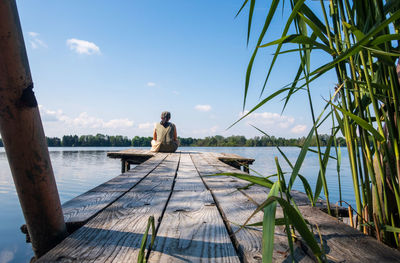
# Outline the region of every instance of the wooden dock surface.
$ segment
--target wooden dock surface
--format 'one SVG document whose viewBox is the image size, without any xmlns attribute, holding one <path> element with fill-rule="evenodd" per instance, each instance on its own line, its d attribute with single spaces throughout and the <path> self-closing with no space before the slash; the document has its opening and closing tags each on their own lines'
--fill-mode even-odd
<svg viewBox="0 0 400 263">
<path fill-rule="evenodd" d="M 235 157 L 212 153 L 189 152 L 185 151 L 174 153 L 152 153 L 137 150 L 137 156 L 143 163 L 64 204 L 63 209 L 65 220 L 75 231 L 45 255 L 37 262 L 136 262 L 149 217 L 154 215 L 156 226 L 156 238 L 152 249 L 147 251 L 148 262 L 261 262 L 262 230 L 259 226 L 239 230 L 239 225 L 243 224 L 256 208 L 258 204 L 266 200 L 268 189 L 254 186 L 245 190 L 237 190 L 249 184 L 245 181 L 225 176 L 207 176 L 215 173 L 226 172 L 244 173 L 229 162 L 236 162 Z M 294 196 L 304 217 L 312 224 L 318 224 L 322 234 L 325 251 L 330 262 L 400 262 L 400 253 L 363 234 L 315 208 L 309 206 L 304 194 L 294 191 Z M 290 262 L 290 254 L 285 232 L 278 225 L 275 229 L 274 262 Z M 300 239 L 295 245 L 295 260 L 299 262 L 315 262 L 311 253 Z M 127 153 L 134 163 L 135 150 L 111 156 L 127 160 Z M 262 221 L 263 215 L 260 211 L 249 223 Z M 228 163 L 220 159 L 220 157 L 231 158 Z M 144 156 L 152 155 L 144 161 Z M 240 160 L 248 159 L 235 156 Z M 278 208 L 277 213 L 283 214 Z"/>
</svg>

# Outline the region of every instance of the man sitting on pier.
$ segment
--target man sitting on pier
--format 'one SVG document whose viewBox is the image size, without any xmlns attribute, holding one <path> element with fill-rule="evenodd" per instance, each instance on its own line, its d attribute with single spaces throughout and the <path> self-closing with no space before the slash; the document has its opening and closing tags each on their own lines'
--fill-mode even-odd
<svg viewBox="0 0 400 263">
<path fill-rule="evenodd" d="M 164 111 L 161 115 L 161 119 L 160 123 L 157 123 L 154 130 L 152 143 L 152 147 L 151 151 L 156 152 L 175 152 L 178 147 L 179 141 L 178 143 L 176 126 L 173 123 L 169 122 L 171 115 L 169 111 Z"/>
</svg>

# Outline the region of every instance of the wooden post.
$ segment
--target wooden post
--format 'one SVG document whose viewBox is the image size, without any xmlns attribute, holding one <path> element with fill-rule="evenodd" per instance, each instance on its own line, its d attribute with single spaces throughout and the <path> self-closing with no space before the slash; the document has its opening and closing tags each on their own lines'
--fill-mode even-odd
<svg viewBox="0 0 400 263">
<path fill-rule="evenodd" d="M 351 207 L 349 205 L 348 210 L 349 216 L 350 226 L 354 228 L 353 214 L 352 211 Z"/>
<path fill-rule="evenodd" d="M 364 218 L 363 223 L 365 224 L 363 228 L 363 233 L 367 235 L 369 234 L 369 228 L 368 224 L 365 223 L 368 222 L 369 222 L 368 211 L 368 206 L 366 205 L 363 210 L 363 220 Z"/>
<path fill-rule="evenodd" d="M 125 173 L 126 171 L 126 160 L 122 158 L 121 159 L 121 173 Z"/>
<path fill-rule="evenodd" d="M 15 0 L 1 0 L 0 5 L 0 130 L 15 185 L 26 222 L 35 255 L 39 257 L 45 253 L 63 239 L 67 234 L 60 202 L 43 129 L 36 100 L 32 90 L 33 86 L 30 70 Z"/>
<path fill-rule="evenodd" d="M 249 163 L 243 163 L 243 168 L 244 172 L 249 173 Z"/>
</svg>

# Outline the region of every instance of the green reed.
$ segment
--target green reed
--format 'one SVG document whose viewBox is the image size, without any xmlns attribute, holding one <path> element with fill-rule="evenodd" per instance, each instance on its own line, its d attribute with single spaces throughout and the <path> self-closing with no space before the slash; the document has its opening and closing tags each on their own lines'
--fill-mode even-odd
<svg viewBox="0 0 400 263">
<path fill-rule="evenodd" d="M 283 111 L 293 100 L 293 94 L 306 91 L 313 125 L 294 166 L 290 164 L 293 172 L 285 189 L 290 193 L 294 180 L 300 178 L 313 205 L 323 189 L 330 214 L 328 185 L 325 176 L 326 167 L 329 160 L 331 147 L 335 148 L 339 186 L 340 192 L 340 166 L 341 154 L 336 142 L 336 134 L 341 133 L 346 140 L 359 224 L 359 228 L 394 247 L 399 247 L 400 219 L 400 156 L 399 151 L 400 129 L 400 85 L 399 80 L 400 72 L 396 71 L 396 61 L 400 55 L 400 0 L 340 0 L 320 1 L 320 10 L 316 13 L 309 7 L 310 3 L 303 0 L 273 0 L 268 2 L 268 11 L 247 69 L 244 93 L 244 109 L 249 89 L 254 61 L 263 48 L 272 46 L 276 48 L 269 66 L 264 83 L 261 89 L 261 96 L 267 91 L 271 94 L 252 108 L 242 119 L 278 96 L 284 95 Z M 276 62 L 282 54 L 289 54 L 299 59 L 298 70 L 290 84 L 277 90 L 269 90 L 268 82 Z M 311 83 L 330 71 L 335 71 L 337 78 L 337 85 L 331 98 L 327 99 L 324 111 L 316 118 L 313 102 L 310 95 Z M 318 161 L 320 166 L 316 189 L 312 192 L 307 180 L 298 174 L 313 135 L 317 138 L 317 147 Z M 280 13 L 278 6 L 288 1 L 291 10 L 279 39 L 267 39 L 267 33 L 272 20 Z M 331 134 L 325 153 L 320 147 L 318 128 L 329 119 L 332 123 Z M 249 42 L 256 0 L 245 0 L 238 13 L 242 12 L 245 6 L 249 4 L 249 13 L 247 42 Z M 328 54 L 330 58 L 317 68 L 311 68 L 311 61 L 315 56 L 320 62 L 321 52 Z M 271 196 L 267 200 L 276 200 L 279 198 Z M 282 179 L 279 186 L 282 192 Z M 365 220 L 369 224 L 362 224 Z"/>
</svg>

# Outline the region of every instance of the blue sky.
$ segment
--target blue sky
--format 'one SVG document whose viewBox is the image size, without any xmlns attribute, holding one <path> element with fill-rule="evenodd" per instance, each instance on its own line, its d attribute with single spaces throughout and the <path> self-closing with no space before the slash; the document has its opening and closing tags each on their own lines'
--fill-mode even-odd
<svg viewBox="0 0 400 263">
<path fill-rule="evenodd" d="M 256 7 L 253 29 L 249 46 L 246 46 L 248 8 L 235 19 L 235 15 L 243 0 L 215 1 L 207 0 L 199 1 L 177 0 L 165 1 L 151 0 L 147 1 L 17 0 L 20 17 L 32 73 L 46 136 L 61 136 L 65 134 L 91 134 L 102 133 L 112 135 L 120 134 L 128 136 L 151 136 L 154 123 L 158 121 L 161 111 L 171 110 L 172 120 L 177 126 L 179 136 L 200 138 L 213 135 L 244 135 L 249 138 L 261 134 L 248 124 L 254 124 L 271 135 L 292 138 L 306 135 L 311 126 L 311 118 L 305 94 L 298 94 L 281 116 L 282 102 L 278 99 L 260 109 L 254 114 L 228 130 L 225 129 L 240 117 L 243 102 L 245 71 L 253 49 L 270 1 L 259 1 Z M 279 59 L 263 98 L 290 82 L 298 67 L 297 55 L 285 55 Z M 274 49 L 262 49 L 256 61 L 246 108 L 248 110 L 259 102 L 259 94 L 266 74 L 266 67 L 271 60 Z M 326 98 L 336 83 L 333 75 L 329 75 L 311 85 L 317 113 L 323 105 L 322 97 Z M 266 42 L 279 37 L 289 10 L 285 7 L 283 14 L 277 16 L 268 32 Z M 320 65 L 324 57 L 316 59 L 315 66 Z M 319 3 L 311 1 L 310 6 L 318 8 Z M 321 132 L 329 132 L 324 127 Z"/>
</svg>

